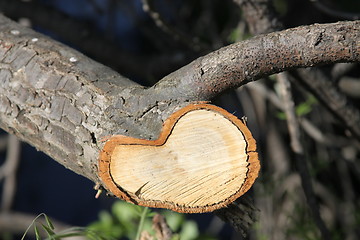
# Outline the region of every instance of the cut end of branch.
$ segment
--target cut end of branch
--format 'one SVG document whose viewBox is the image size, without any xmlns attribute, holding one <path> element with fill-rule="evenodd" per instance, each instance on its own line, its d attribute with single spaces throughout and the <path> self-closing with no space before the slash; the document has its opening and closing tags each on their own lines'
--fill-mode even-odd
<svg viewBox="0 0 360 240">
<path fill-rule="evenodd" d="M 181 212 L 192 213 L 209 212 L 226 206 L 248 191 L 253 184 L 258 175 L 260 165 L 256 151 L 256 144 L 248 128 L 237 118 L 221 108 L 207 104 L 192 104 L 174 113 L 165 121 L 160 137 L 156 140 L 146 140 L 117 135 L 110 138 L 106 143 L 100 155 L 99 162 L 99 174 L 104 183 L 111 192 L 120 198 L 138 205 L 160 208 L 166 208 Z"/>
</svg>

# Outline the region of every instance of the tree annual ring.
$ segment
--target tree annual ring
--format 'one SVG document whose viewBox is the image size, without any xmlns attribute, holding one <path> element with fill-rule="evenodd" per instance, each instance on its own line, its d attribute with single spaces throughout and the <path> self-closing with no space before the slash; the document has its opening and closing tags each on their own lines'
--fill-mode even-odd
<svg viewBox="0 0 360 240">
<path fill-rule="evenodd" d="M 197 213 L 210 212 L 226 206 L 231 203 L 250 189 L 258 175 L 260 168 L 260 164 L 256 150 L 256 143 L 250 131 L 244 123 L 236 117 L 225 110 L 216 106 L 208 104 L 191 104 L 174 113 L 164 122 L 162 130 L 158 139 L 154 140 L 139 139 L 121 135 L 114 135 L 106 142 L 103 149 L 100 153 L 99 162 L 99 175 L 108 190 L 119 198 L 132 203 L 143 206 L 159 208 L 167 208 L 178 212 L 193 213 Z M 177 123 L 184 115 L 192 111 L 200 110 L 202 109 L 212 111 L 221 115 L 231 122 L 242 134 L 246 142 L 247 166 L 247 172 L 243 184 L 230 196 L 218 202 L 204 206 L 197 206 L 195 207 L 177 204 L 173 202 L 154 200 L 145 200 L 138 197 L 132 193 L 127 192 L 115 182 L 110 170 L 111 158 L 116 147 L 120 145 L 132 145 L 155 146 L 160 146 L 166 143 L 166 142 Z"/>
</svg>

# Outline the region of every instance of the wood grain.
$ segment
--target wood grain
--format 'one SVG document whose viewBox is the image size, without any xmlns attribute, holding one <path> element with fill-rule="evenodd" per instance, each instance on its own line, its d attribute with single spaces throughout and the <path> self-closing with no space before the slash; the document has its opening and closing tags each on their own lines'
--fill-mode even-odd
<svg viewBox="0 0 360 240">
<path fill-rule="evenodd" d="M 112 193 L 120 198 L 133 203 L 145 206 L 171 209 L 175 211 L 192 213 L 213 211 L 229 204 L 247 191 L 252 185 L 258 175 L 260 166 L 256 152 L 256 143 L 247 127 L 237 118 L 224 110 L 215 106 L 207 104 L 192 104 L 174 113 L 165 121 L 161 134 L 157 140 L 149 140 L 133 138 L 120 135 L 113 136 L 106 143 L 100 155 L 99 164 L 100 169 L 99 174 L 103 181 Z"/>
</svg>

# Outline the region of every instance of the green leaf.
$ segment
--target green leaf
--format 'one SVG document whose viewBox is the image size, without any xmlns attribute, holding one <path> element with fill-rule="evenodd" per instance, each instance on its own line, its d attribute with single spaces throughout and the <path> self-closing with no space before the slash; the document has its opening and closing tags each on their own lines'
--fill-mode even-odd
<svg viewBox="0 0 360 240">
<path fill-rule="evenodd" d="M 55 229 L 51 221 L 46 214 L 44 214 L 45 220 L 50 229 L 53 230 Z"/>
<path fill-rule="evenodd" d="M 306 102 L 304 103 L 299 104 L 296 108 L 296 115 L 299 116 L 303 116 L 311 112 L 312 110 L 312 106 Z"/>
<path fill-rule="evenodd" d="M 68 232 L 70 233 L 57 234 L 56 237 L 57 239 L 61 239 L 66 238 L 78 236 L 86 236 L 86 234 L 85 233 L 77 232 Z M 53 237 L 52 239 L 54 239 Z"/>
<path fill-rule="evenodd" d="M 180 235 L 178 234 L 174 234 L 171 238 L 171 240 L 180 240 Z"/>
<path fill-rule="evenodd" d="M 146 216 L 147 218 L 151 218 L 155 216 L 157 213 L 152 211 L 149 211 Z"/>
<path fill-rule="evenodd" d="M 296 107 L 296 115 L 298 116 L 302 116 L 307 114 L 311 112 L 313 108 L 313 105 L 317 103 L 317 101 L 315 97 L 311 95 L 312 96 L 309 96 L 305 102 L 301 103 L 297 106 Z"/>
<path fill-rule="evenodd" d="M 34 225 L 36 220 L 43 215 L 45 214 L 43 213 L 40 214 L 34 218 L 30 225 L 28 226 L 21 239 L 22 240 L 24 240 L 26 235 L 30 229 L 32 225 Z"/>
<path fill-rule="evenodd" d="M 295 105 L 295 110 L 296 116 L 303 116 L 309 113 L 313 110 L 313 104 L 314 106 L 317 102 L 316 98 L 311 95 L 311 96 L 308 97 L 306 101 L 301 103 L 296 106 Z M 281 120 L 286 120 L 286 114 L 283 112 L 277 112 L 275 116 Z"/>
<path fill-rule="evenodd" d="M 277 118 L 281 120 L 286 120 L 286 116 L 284 112 L 277 112 L 276 115 Z"/>
<path fill-rule="evenodd" d="M 168 211 L 163 211 L 162 214 L 163 215 L 165 216 L 167 224 L 168 224 L 172 231 L 176 232 L 179 231 L 179 230 L 181 226 L 184 222 L 185 221 L 185 217 L 184 214 L 176 213 L 178 212 Z"/>
<path fill-rule="evenodd" d="M 112 207 L 112 211 L 113 215 L 117 218 L 119 222 L 122 222 L 131 221 L 131 219 L 135 219 L 139 218 L 140 215 L 141 217 L 142 208 L 138 206 L 129 204 L 122 201 L 118 201 L 114 203 Z"/>
<path fill-rule="evenodd" d="M 45 230 L 49 237 L 53 236 L 54 235 L 55 235 L 54 231 L 51 231 L 53 230 L 49 227 L 43 224 L 41 224 L 44 230 Z"/>
<path fill-rule="evenodd" d="M 128 208 L 131 209 L 140 217 L 141 217 L 144 211 L 144 208 L 146 208 L 141 206 L 135 205 L 129 205 L 132 206 Z"/>
<path fill-rule="evenodd" d="M 195 221 L 186 221 L 183 225 L 180 234 L 180 239 L 183 240 L 192 240 L 196 239 L 199 235 L 199 232 L 198 227 Z"/>
<path fill-rule="evenodd" d="M 105 211 L 101 211 L 99 214 L 99 216 L 100 222 L 101 222 L 105 225 L 112 225 L 113 221 L 112 217 L 109 213 Z"/>
<path fill-rule="evenodd" d="M 101 211 L 99 215 L 99 220 L 89 225 L 87 229 L 93 232 L 99 232 L 103 234 L 101 235 L 106 235 L 108 239 L 116 239 L 121 238 L 124 234 L 124 227 L 109 213 L 105 211 Z"/>
<path fill-rule="evenodd" d="M 34 225 L 34 229 L 36 240 L 41 240 L 41 237 L 38 229 L 35 223 Z"/>
<path fill-rule="evenodd" d="M 140 219 L 143 208 L 143 207 L 138 206 L 122 201 L 117 201 L 113 204 L 112 209 L 112 213 L 114 217 L 117 221 L 116 220 L 117 227 L 123 229 L 124 235 L 125 235 L 131 239 L 134 239 L 137 229 L 137 224 L 134 224 Z"/>
<path fill-rule="evenodd" d="M 65 230 L 55 234 L 56 235 L 51 236 L 50 239 L 58 239 L 58 240 L 67 238 L 71 237 L 84 236 L 87 238 L 85 239 L 102 240 L 110 240 L 115 239 L 115 238 L 107 236 L 103 236 L 94 231 L 90 230 L 92 229 L 81 227 L 70 227 L 72 228 L 65 229 Z"/>
<path fill-rule="evenodd" d="M 242 32 L 241 34 L 240 29 L 237 28 L 233 30 L 230 34 L 228 38 L 229 41 L 233 43 L 239 41 L 240 38 L 241 40 L 241 36 Z"/>
<path fill-rule="evenodd" d="M 231 31 L 231 32 L 227 38 L 228 38 L 228 41 L 232 43 L 241 41 L 249 38 L 252 37 L 249 33 L 246 33 L 242 31 L 240 30 L 242 29 L 236 28 L 235 29 Z"/>
</svg>

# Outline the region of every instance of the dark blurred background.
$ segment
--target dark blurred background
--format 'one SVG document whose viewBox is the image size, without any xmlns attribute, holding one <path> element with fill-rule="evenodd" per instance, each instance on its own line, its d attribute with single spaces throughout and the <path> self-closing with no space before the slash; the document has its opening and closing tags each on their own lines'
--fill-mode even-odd
<svg viewBox="0 0 360 240">
<path fill-rule="evenodd" d="M 0 0 L 0 11 L 6 16 L 68 45 L 139 83 L 149 87 L 168 74 L 196 58 L 221 47 L 251 37 L 241 6 L 230 0 L 158 0 L 154 1 L 126 0 Z M 259 219 L 250 238 L 257 239 L 319 239 L 320 235 L 304 197 L 297 168 L 292 155 L 285 121 L 281 108 L 276 103 L 279 98 L 276 77 L 258 81 L 251 87 L 245 87 L 226 93 L 214 100 L 216 104 L 225 108 L 239 117 L 248 116 L 249 126 L 257 140 L 263 167 L 261 176 L 252 190 L 256 205 L 260 210 Z M 293 94 L 300 118 L 311 125 L 302 126 L 304 133 L 303 143 L 307 153 L 307 159 L 321 213 L 334 239 L 359 239 L 360 209 L 358 184 L 360 183 L 359 144 L 347 134 L 344 126 L 315 99 L 306 89 L 294 83 Z M 36 215 L 43 212 L 53 218 L 70 225 L 85 226 L 98 219 L 99 211 L 110 208 L 114 200 L 106 197 L 94 199 L 93 183 L 68 170 L 31 146 L 21 144 L 20 160 L 17 166 L 13 198 L 8 206 L 11 210 Z M 329 1 L 273 0 L 276 13 L 285 28 L 316 23 L 325 23 L 360 18 L 360 0 Z M 360 92 L 358 64 L 323 66 L 324 71 L 331 75 L 335 71 L 334 83 L 351 101 L 355 107 L 359 107 Z M 197 221 L 201 231 L 211 231 L 215 223 L 220 224 L 219 229 L 211 233 L 218 239 L 237 239 L 238 235 L 228 225 L 222 226 L 211 214 L 187 216 Z M 8 136 L 2 131 L 0 164 L 5 165 Z M 0 197 L 6 200 L 5 181 L 3 177 Z M 336 75 L 337 68 L 341 69 L 341 75 Z"/>
</svg>

